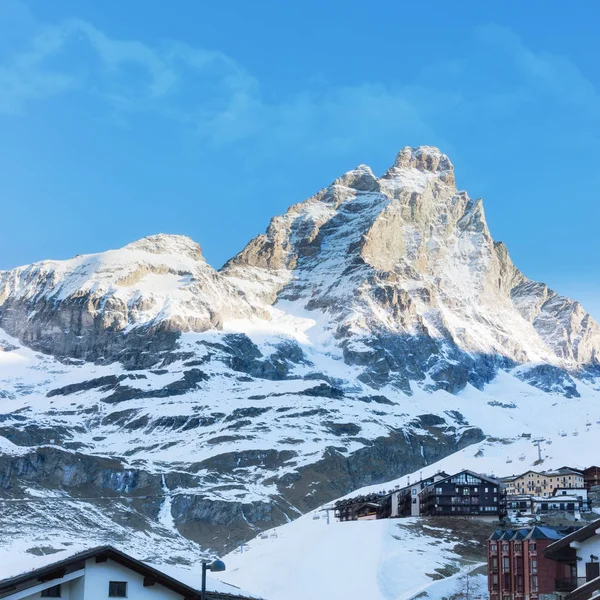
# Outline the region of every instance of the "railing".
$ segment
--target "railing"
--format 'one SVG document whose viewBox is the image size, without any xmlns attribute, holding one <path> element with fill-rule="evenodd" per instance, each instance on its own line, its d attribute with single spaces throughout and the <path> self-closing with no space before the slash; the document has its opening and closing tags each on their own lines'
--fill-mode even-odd
<svg viewBox="0 0 600 600">
<path fill-rule="evenodd" d="M 560 592 L 570 592 L 585 584 L 587 579 L 584 577 L 574 577 L 576 578 L 556 579 L 555 582 L 555 591 Z"/>
</svg>

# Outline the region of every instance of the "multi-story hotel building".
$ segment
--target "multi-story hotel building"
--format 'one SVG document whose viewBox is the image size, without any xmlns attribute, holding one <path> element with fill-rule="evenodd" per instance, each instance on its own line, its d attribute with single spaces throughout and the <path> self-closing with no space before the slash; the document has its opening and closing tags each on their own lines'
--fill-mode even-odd
<svg viewBox="0 0 600 600">
<path fill-rule="evenodd" d="M 487 546 L 488 572 L 488 588 L 491 600 L 536 600 L 545 594 L 554 594 L 556 586 L 556 582 L 572 578 L 576 572 L 576 568 L 571 564 L 562 564 L 544 557 L 544 550 L 551 544 L 562 538 L 571 530 L 560 531 L 547 527 L 536 526 L 528 529 L 508 530 L 498 530 L 488 539 Z"/>
<path fill-rule="evenodd" d="M 504 480 L 507 495 L 529 495 L 545 497 L 552 496 L 555 489 L 560 488 L 584 488 L 584 477 L 583 472 L 568 468 L 563 468 L 556 471 L 539 472 L 533 471 L 528 471 L 520 475 Z"/>
</svg>

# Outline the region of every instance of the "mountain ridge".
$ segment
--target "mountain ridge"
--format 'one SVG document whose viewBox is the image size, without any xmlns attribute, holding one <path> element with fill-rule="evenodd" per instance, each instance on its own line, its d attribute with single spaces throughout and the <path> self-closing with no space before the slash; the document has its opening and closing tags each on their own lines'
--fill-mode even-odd
<svg viewBox="0 0 600 600">
<path fill-rule="evenodd" d="M 527 278 L 513 265 L 505 245 L 492 240 L 481 202 L 456 189 L 452 162 L 435 148 L 404 149 L 380 178 L 361 165 L 280 216 L 218 272 L 205 262 L 200 246 L 186 236 L 153 235 L 116 250 L 59 261 L 46 261 L 0 273 L 0 497 L 37 504 L 60 520 L 51 503 L 60 496 L 74 515 L 87 503 L 102 505 L 105 518 L 125 528 L 168 524 L 170 533 L 208 548 L 227 548 L 362 486 L 377 484 L 418 470 L 483 440 L 501 449 L 525 432 L 541 435 L 550 427 L 577 430 L 593 420 L 600 394 L 598 325 L 578 304 Z M 45 511 L 26 510 L 16 502 L 4 517 L 29 532 L 28 516 L 41 523 Z M 540 428 L 537 415 L 543 412 L 547 419 Z"/>
<path fill-rule="evenodd" d="M 118 360 L 123 344 L 114 333 L 147 330 L 165 335 L 164 346 L 173 349 L 172 336 L 185 331 L 221 330 L 226 321 L 246 318 L 272 320 L 274 305 L 291 300 L 301 310 L 327 312 L 334 338 L 346 338 L 374 332 L 388 332 L 431 341 L 447 340 L 463 352 L 495 356 L 519 365 L 526 362 L 545 363 L 570 371 L 598 367 L 600 352 L 600 327 L 580 305 L 552 291 L 545 284 L 531 281 L 514 266 L 504 243 L 493 241 L 486 222 L 481 199 L 474 200 L 456 189 L 453 164 L 438 148 L 424 146 L 400 150 L 392 166 L 378 179 L 365 164 L 349 171 L 314 196 L 290 208 L 218 271 L 206 264 L 199 245 L 185 236 L 160 234 L 140 239 L 117 250 L 76 257 L 66 261 L 44 261 L 0 273 L 0 326 L 34 348 L 70 356 L 87 360 Z M 112 337 L 116 342 L 84 344 L 78 341 L 93 324 L 96 337 Z M 61 316 L 56 305 L 68 300 L 84 306 Z M 476 335 L 470 335 L 467 325 L 481 325 Z M 405 390 L 407 373 L 402 374 Z"/>
</svg>

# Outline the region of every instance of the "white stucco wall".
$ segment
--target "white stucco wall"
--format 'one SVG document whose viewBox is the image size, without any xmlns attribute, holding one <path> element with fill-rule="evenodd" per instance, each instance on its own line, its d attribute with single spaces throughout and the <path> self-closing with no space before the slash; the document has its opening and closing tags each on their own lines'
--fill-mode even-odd
<svg viewBox="0 0 600 600">
<path fill-rule="evenodd" d="M 89 559 L 86 563 L 83 576 L 61 583 L 63 580 L 54 580 L 36 587 L 36 592 L 24 596 L 22 592 L 7 596 L 4 600 L 33 600 L 41 600 L 41 588 L 48 588 L 60 583 L 62 600 L 110 600 L 108 594 L 110 581 L 127 581 L 127 600 L 184 600 L 182 596 L 158 584 L 147 587 L 143 586 L 143 576 L 111 560 L 101 563 L 96 563 L 94 559 Z"/>
<path fill-rule="evenodd" d="M 586 577 L 586 563 L 591 562 L 590 555 L 593 555 L 600 558 L 600 535 L 596 534 L 595 536 L 581 543 L 581 547 L 576 549 L 577 554 L 582 560 L 577 560 L 577 577 Z M 597 560 L 593 561 L 597 563 Z"/>
<path fill-rule="evenodd" d="M 143 586 L 143 576 L 138 574 L 122 565 L 111 560 L 101 563 L 96 563 L 94 558 L 86 562 L 83 600 L 105 600 L 109 599 L 108 590 L 110 581 L 127 581 L 127 600 L 182 600 L 182 596 L 158 584 L 148 587 Z"/>
</svg>

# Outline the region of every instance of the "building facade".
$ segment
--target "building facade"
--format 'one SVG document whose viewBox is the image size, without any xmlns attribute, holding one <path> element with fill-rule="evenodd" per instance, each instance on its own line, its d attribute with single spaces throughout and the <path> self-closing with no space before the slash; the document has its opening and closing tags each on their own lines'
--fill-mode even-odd
<svg viewBox="0 0 600 600">
<path fill-rule="evenodd" d="M 491 600 L 536 600 L 547 594 L 554 594 L 556 580 L 573 576 L 573 566 L 558 563 L 545 557 L 544 552 L 552 543 L 562 538 L 565 533 L 546 527 L 532 527 L 532 528 L 512 530 L 498 530 L 487 540 L 488 582 L 488 589 Z"/>
<path fill-rule="evenodd" d="M 401 489 L 392 491 L 386 500 L 389 504 L 389 516 L 393 518 L 396 517 L 421 516 L 421 492 L 427 487 L 438 481 L 445 479 L 449 474 L 440 472 L 427 479 L 422 479 Z"/>
<path fill-rule="evenodd" d="M 451 476 L 447 477 L 429 485 L 420 493 L 420 499 L 421 515 L 436 516 L 456 516 L 503 517 L 506 513 L 505 497 L 500 481 L 466 470 Z"/>
<path fill-rule="evenodd" d="M 386 500 L 389 495 L 382 492 L 362 495 L 337 501 L 334 506 L 334 517 L 342 521 L 367 520 L 382 518 L 386 518 L 390 516 Z"/>
<path fill-rule="evenodd" d="M 556 581 L 557 591 L 561 592 L 567 600 L 587 600 L 597 595 L 600 591 L 600 519 L 570 533 L 548 546 L 545 550 L 545 557 L 562 565 L 567 565 L 571 567 L 571 576 Z"/>
<path fill-rule="evenodd" d="M 596 466 L 591 466 L 583 471 L 584 481 L 584 485 L 588 490 L 596 486 L 600 486 L 600 467 Z"/>
<path fill-rule="evenodd" d="M 567 468 L 563 468 L 556 471 L 550 472 L 546 472 L 528 471 L 520 475 L 505 480 L 506 490 L 507 495 L 529 495 L 545 497 L 551 496 L 556 488 L 584 488 L 584 476 L 582 472 Z"/>
</svg>

